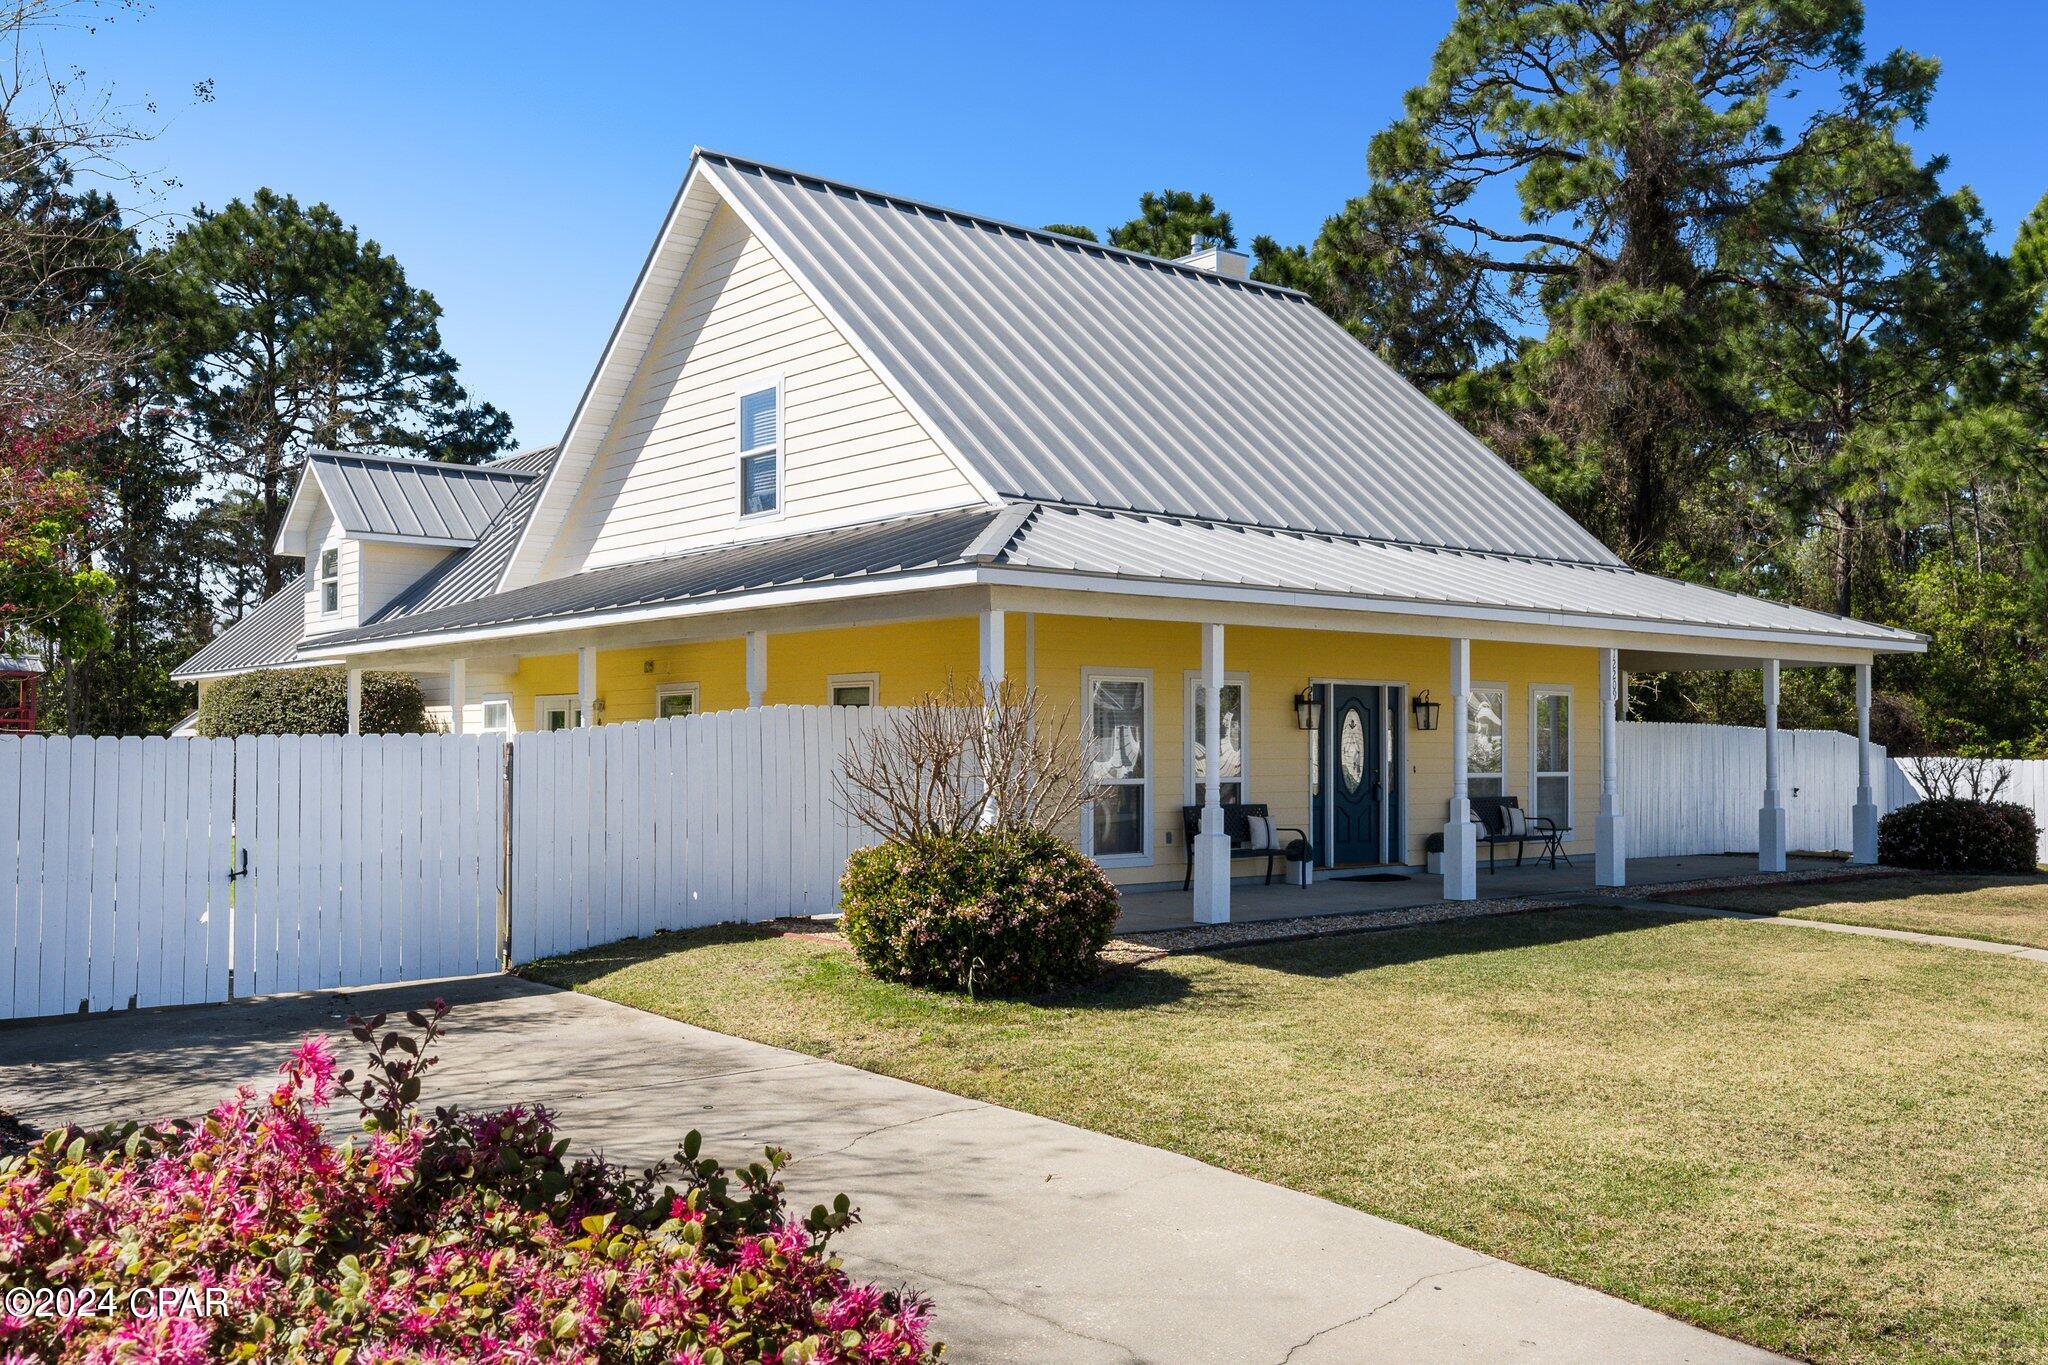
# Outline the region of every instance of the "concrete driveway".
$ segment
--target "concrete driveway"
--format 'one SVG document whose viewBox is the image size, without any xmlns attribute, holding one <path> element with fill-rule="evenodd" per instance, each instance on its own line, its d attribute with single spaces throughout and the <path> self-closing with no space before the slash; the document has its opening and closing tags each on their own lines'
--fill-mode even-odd
<svg viewBox="0 0 2048 1365">
<path fill-rule="evenodd" d="M 197 1112 L 238 1082 L 265 1078 L 294 1039 L 314 1030 L 338 1031 L 347 1013 L 401 1008 L 440 993 L 458 1006 L 428 1100 L 480 1106 L 538 1099 L 559 1111 L 566 1134 L 618 1161 L 639 1166 L 666 1155 L 692 1126 L 721 1158 L 748 1157 L 770 1141 L 796 1154 L 789 1185 L 802 1207 L 844 1190 L 866 1218 L 836 1244 L 857 1276 L 918 1286 L 936 1298 L 940 1332 L 958 1361 L 1225 1362 L 1511 1361 L 1750 1362 L 1776 1358 L 1593 1291 L 1532 1272 L 1384 1220 L 1139 1145 L 510 978 L 477 980 L 0 1028 L 0 1104 L 39 1124 Z"/>
</svg>

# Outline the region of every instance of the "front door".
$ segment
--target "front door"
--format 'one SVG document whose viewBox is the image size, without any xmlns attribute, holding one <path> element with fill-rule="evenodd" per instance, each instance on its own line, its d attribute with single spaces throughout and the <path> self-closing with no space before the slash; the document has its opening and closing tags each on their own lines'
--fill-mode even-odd
<svg viewBox="0 0 2048 1365">
<path fill-rule="evenodd" d="M 1382 687 L 1333 685 L 1325 721 L 1327 785 L 1331 807 L 1332 862 L 1338 864 L 1382 862 Z"/>
</svg>

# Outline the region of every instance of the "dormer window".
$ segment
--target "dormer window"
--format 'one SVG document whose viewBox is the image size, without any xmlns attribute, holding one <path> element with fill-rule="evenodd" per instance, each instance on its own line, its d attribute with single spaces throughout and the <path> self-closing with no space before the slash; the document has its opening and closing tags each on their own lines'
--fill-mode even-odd
<svg viewBox="0 0 2048 1365">
<path fill-rule="evenodd" d="M 739 397 L 739 488 L 741 517 L 769 516 L 779 511 L 779 453 L 780 447 L 779 384 L 742 392 Z"/>
<path fill-rule="evenodd" d="M 319 586 L 322 614 L 333 614 L 339 611 L 340 570 L 338 548 L 327 548 L 321 552 L 319 560 Z"/>
</svg>

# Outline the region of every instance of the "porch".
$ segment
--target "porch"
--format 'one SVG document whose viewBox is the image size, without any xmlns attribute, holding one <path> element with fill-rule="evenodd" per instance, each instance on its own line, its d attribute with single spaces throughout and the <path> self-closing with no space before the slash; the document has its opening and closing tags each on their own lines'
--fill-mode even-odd
<svg viewBox="0 0 2048 1365">
<path fill-rule="evenodd" d="M 1433 904 L 1445 900 L 1441 877 L 1417 871 L 1406 873 L 1361 868 L 1319 873 L 1313 886 L 1263 885 L 1257 879 L 1237 881 L 1231 892 L 1230 917 L 1233 922 L 1260 922 L 1334 915 L 1369 915 Z M 1593 859 L 1577 856 L 1573 866 L 1526 863 L 1518 869 L 1509 863 L 1490 874 L 1481 861 L 1475 895 L 1482 900 L 1510 897 L 1568 898 L 1596 889 Z M 1756 876 L 1759 862 L 1755 853 L 1718 854 L 1629 859 L 1626 884 L 1637 889 L 1697 880 Z M 1125 891 L 1116 933 L 1139 934 L 1191 928 L 1196 924 L 1193 893 L 1174 890 Z M 1846 866 L 1837 858 L 1789 857 L 1787 873 L 1823 871 Z M 1404 876 L 1403 880 L 1374 880 L 1387 875 Z"/>
</svg>

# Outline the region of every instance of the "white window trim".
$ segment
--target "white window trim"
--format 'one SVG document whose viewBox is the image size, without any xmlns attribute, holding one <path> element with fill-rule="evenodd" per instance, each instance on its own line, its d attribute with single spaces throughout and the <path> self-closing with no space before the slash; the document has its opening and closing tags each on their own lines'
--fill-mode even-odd
<svg viewBox="0 0 2048 1365">
<path fill-rule="evenodd" d="M 1195 788 L 1196 783 L 1194 745 L 1197 689 L 1202 681 L 1201 670 L 1195 669 L 1185 671 L 1183 698 L 1183 805 L 1196 805 Z M 1241 803 L 1253 800 L 1250 724 L 1252 705 L 1248 673 L 1225 672 L 1224 684 L 1239 686 L 1246 734 L 1240 779 Z"/>
<path fill-rule="evenodd" d="M 341 607 L 341 550 L 338 545 L 321 548 L 316 564 L 319 570 L 317 577 L 317 590 L 319 594 L 320 614 L 324 616 L 339 614 Z M 329 587 L 333 589 L 334 605 L 330 608 L 326 601 Z M 333 572 L 331 577 L 327 571 L 329 555 L 333 556 Z"/>
<path fill-rule="evenodd" d="M 687 696 L 691 698 L 691 716 L 699 715 L 702 709 L 700 684 L 693 682 L 673 682 L 656 685 L 655 694 L 655 718 L 662 718 L 662 704 L 667 698 L 675 696 Z"/>
<path fill-rule="evenodd" d="M 826 705 L 833 705 L 833 695 L 838 688 L 864 686 L 869 689 L 869 706 L 880 706 L 879 673 L 831 674 L 826 681 L 824 700 Z"/>
<path fill-rule="evenodd" d="M 1096 682 L 1138 682 L 1144 687 L 1144 724 L 1141 742 L 1147 774 L 1135 784 L 1121 783 L 1115 785 L 1138 785 L 1141 791 L 1141 849 L 1135 853 L 1097 856 L 1093 851 L 1093 804 L 1085 805 L 1081 812 L 1080 848 L 1103 868 L 1148 867 L 1155 865 L 1154 805 L 1153 790 L 1156 779 L 1156 751 L 1154 746 L 1156 698 L 1152 669 L 1084 668 L 1081 689 L 1084 744 L 1093 744 L 1092 689 Z"/>
<path fill-rule="evenodd" d="M 570 722 L 567 729 L 579 728 L 576 712 L 579 708 L 579 696 L 574 693 L 561 694 L 542 694 L 535 697 L 535 731 L 547 733 L 546 715 L 549 710 L 566 708 Z"/>
<path fill-rule="evenodd" d="M 1565 819 L 1561 827 L 1566 835 L 1572 834 L 1575 808 L 1576 784 L 1574 752 L 1578 719 L 1573 687 L 1568 684 L 1539 684 L 1531 684 L 1529 691 L 1529 768 L 1530 780 L 1528 810 L 1531 815 L 1539 814 L 1537 778 L 1563 776 L 1566 780 Z M 1538 718 L 1537 709 L 1542 697 L 1561 694 L 1567 701 L 1568 729 L 1566 743 L 1566 769 L 1545 771 L 1539 769 Z"/>
<path fill-rule="evenodd" d="M 511 697 L 504 693 L 488 693 L 479 698 L 479 732 L 484 733 L 512 734 L 516 728 L 516 714 Z M 505 724 L 502 728 L 493 727 L 487 723 L 492 705 L 504 706 Z"/>
<path fill-rule="evenodd" d="M 787 395 L 783 377 L 780 372 L 747 376 L 735 384 L 731 400 L 734 426 L 734 486 L 738 521 L 744 525 L 781 520 L 787 504 L 788 461 L 787 456 Z M 745 511 L 743 471 L 745 458 L 762 452 L 741 450 L 741 403 L 744 396 L 772 388 L 776 396 L 776 439 L 772 448 L 776 461 L 776 499 L 774 509 L 750 514 Z"/>
<path fill-rule="evenodd" d="M 1471 692 L 1488 691 L 1499 693 L 1501 701 L 1501 765 L 1498 774 L 1477 772 L 1470 767 L 1470 741 L 1468 735 L 1466 780 L 1469 793 L 1471 782 L 1476 778 L 1498 778 L 1501 784 L 1501 795 L 1505 796 L 1511 793 L 1510 777 L 1512 770 L 1511 722 L 1511 688 L 1503 682 L 1473 682 Z"/>
</svg>

